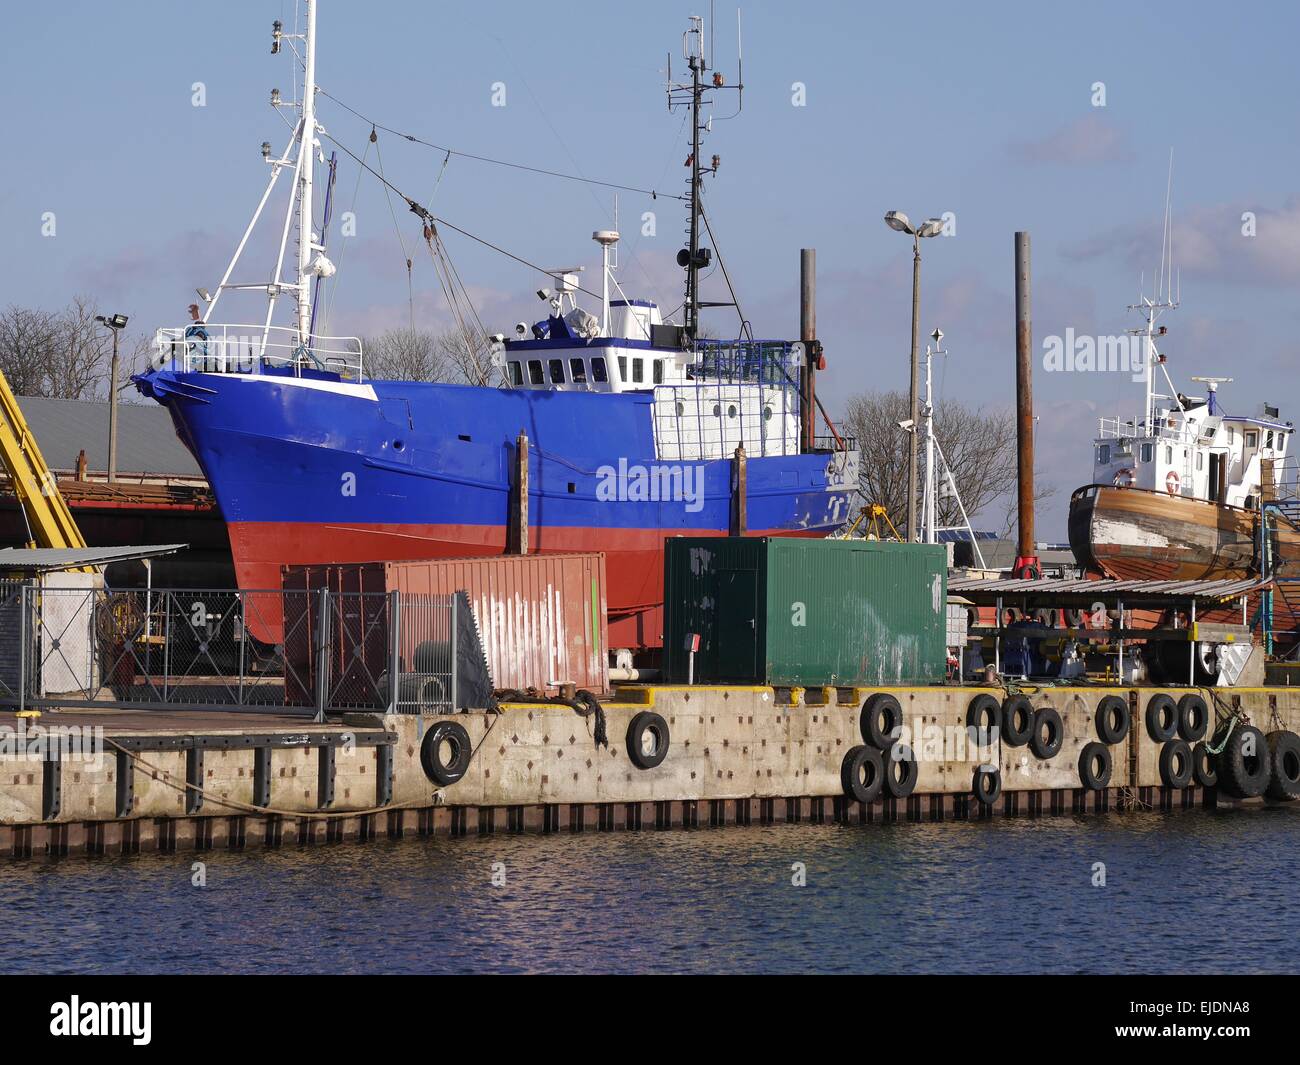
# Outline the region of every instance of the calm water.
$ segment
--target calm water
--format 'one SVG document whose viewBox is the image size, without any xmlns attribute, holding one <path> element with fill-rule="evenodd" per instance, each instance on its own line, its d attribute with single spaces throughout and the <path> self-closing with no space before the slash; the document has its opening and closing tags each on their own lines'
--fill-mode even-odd
<svg viewBox="0 0 1300 1065">
<path fill-rule="evenodd" d="M 207 886 L 191 887 L 193 855 L 0 864 L 1 972 L 76 972 L 774 971 L 867 972 L 1166 971 L 1295 972 L 1300 913 L 1300 808 L 941 825 L 787 826 L 633 834 L 404 841 L 205 856 Z M 795 862 L 806 864 L 807 887 L 791 886 Z M 1105 862 L 1106 887 L 1092 886 L 1096 862 Z M 504 863 L 505 886 L 492 886 L 493 863 Z"/>
</svg>

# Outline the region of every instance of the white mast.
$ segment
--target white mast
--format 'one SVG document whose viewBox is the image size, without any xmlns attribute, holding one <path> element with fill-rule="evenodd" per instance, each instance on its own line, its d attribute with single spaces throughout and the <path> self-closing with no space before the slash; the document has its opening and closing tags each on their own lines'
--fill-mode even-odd
<svg viewBox="0 0 1300 1065">
<path fill-rule="evenodd" d="M 934 413 L 932 387 L 932 362 L 935 354 L 945 354 L 938 346 L 944 336 L 938 328 L 931 335 L 934 342 L 934 348 L 927 344 L 925 359 L 925 396 L 923 416 L 925 421 L 925 457 L 924 502 L 922 519 L 925 531 L 924 542 L 932 544 L 936 543 L 937 487 L 935 482 L 934 423 Z"/>
<path fill-rule="evenodd" d="M 298 227 L 299 232 L 297 283 L 297 322 L 300 344 L 307 348 L 310 344 L 311 300 L 310 274 L 315 247 L 313 228 L 313 172 L 316 135 L 316 124 L 314 112 L 315 78 L 316 0 L 306 0 L 306 35 L 304 89 L 301 120 L 301 149 L 299 167 Z"/>
<path fill-rule="evenodd" d="M 610 325 L 610 283 L 613 267 L 612 254 L 615 246 L 621 237 L 617 230 L 598 230 L 593 233 L 593 239 L 602 246 L 602 302 L 601 335 L 608 338 Z"/>
</svg>

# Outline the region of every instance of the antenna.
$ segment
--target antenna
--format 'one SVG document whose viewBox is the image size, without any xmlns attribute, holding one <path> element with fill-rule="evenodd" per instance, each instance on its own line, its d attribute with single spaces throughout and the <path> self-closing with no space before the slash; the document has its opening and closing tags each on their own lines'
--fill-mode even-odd
<svg viewBox="0 0 1300 1065">
<path fill-rule="evenodd" d="M 669 111 L 679 106 L 690 108 L 691 126 L 691 151 L 685 164 L 689 169 L 689 223 L 687 229 L 687 246 L 678 253 L 677 262 L 686 272 L 686 291 L 683 303 L 685 315 L 684 336 L 692 345 L 698 333 L 701 304 L 699 296 L 699 272 L 712 262 L 712 250 L 700 247 L 700 222 L 703 214 L 702 199 L 702 184 L 705 173 L 717 174 L 721 158 L 715 154 L 707 166 L 702 161 L 702 136 L 712 131 L 711 101 L 706 101 L 706 94 L 719 90 L 741 88 L 740 84 L 727 86 L 723 75 L 715 71 L 706 83 L 705 75 L 711 68 L 713 56 L 712 22 L 709 27 L 710 37 L 706 61 L 703 17 L 691 15 L 688 28 L 682 35 L 682 48 L 690 73 L 690 81 L 672 81 L 670 56 L 667 89 Z M 706 102 L 710 102 L 710 116 L 702 123 L 702 107 Z"/>
</svg>

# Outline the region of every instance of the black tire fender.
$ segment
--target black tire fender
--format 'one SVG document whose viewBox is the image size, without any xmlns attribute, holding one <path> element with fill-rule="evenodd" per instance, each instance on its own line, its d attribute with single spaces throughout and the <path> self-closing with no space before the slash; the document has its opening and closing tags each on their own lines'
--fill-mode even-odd
<svg viewBox="0 0 1300 1065">
<path fill-rule="evenodd" d="M 1178 735 L 1190 745 L 1204 739 L 1208 729 L 1210 718 L 1209 709 L 1204 699 L 1197 693 L 1187 693 L 1178 700 Z"/>
<path fill-rule="evenodd" d="M 1127 701 L 1119 696 L 1111 695 L 1103 698 L 1097 705 L 1095 717 L 1096 731 L 1101 742 L 1110 745 L 1116 745 L 1124 741 L 1131 727 L 1131 712 Z"/>
<path fill-rule="evenodd" d="M 1029 746 L 1035 757 L 1045 761 L 1054 758 L 1061 750 L 1064 738 L 1064 727 L 1059 713 L 1052 706 L 1042 706 L 1034 713 L 1033 731 Z"/>
<path fill-rule="evenodd" d="M 1145 723 L 1150 738 L 1157 743 L 1166 743 L 1177 735 L 1179 724 L 1178 706 L 1170 696 L 1161 692 L 1155 695 L 1148 701 L 1145 712 Z"/>
<path fill-rule="evenodd" d="M 1194 771 L 1193 751 L 1187 741 L 1180 739 L 1173 739 L 1163 745 L 1160 753 L 1159 766 L 1162 783 L 1167 787 L 1181 789 L 1188 787 L 1193 779 Z"/>
<path fill-rule="evenodd" d="M 850 749 L 846 754 L 841 767 L 841 783 L 846 796 L 858 802 L 871 803 L 877 799 L 884 784 L 884 774 L 883 758 L 879 749 L 865 745 L 858 745 Z"/>
<path fill-rule="evenodd" d="M 978 742 L 981 735 L 987 736 L 987 741 L 991 742 L 1001 730 L 1001 704 L 992 694 L 982 693 L 973 697 L 967 707 L 966 720 L 968 736 L 972 742 Z"/>
<path fill-rule="evenodd" d="M 1216 758 L 1214 767 L 1219 781 L 1219 790 L 1234 798 L 1251 798 L 1263 796 L 1272 778 L 1271 754 L 1264 734 L 1253 726 L 1245 725 L 1234 729 Z"/>
<path fill-rule="evenodd" d="M 1002 782 L 1000 770 L 997 766 L 989 765 L 980 765 L 974 770 L 972 782 L 972 791 L 976 800 L 982 805 L 987 807 L 995 804 L 1001 794 L 1002 788 Z"/>
<path fill-rule="evenodd" d="M 643 711 L 636 714 L 629 724 L 626 739 L 627 752 L 633 764 L 642 769 L 652 769 L 661 764 L 667 755 L 670 743 L 670 734 L 667 722 L 661 715 L 652 711 Z M 646 743 L 647 737 L 653 738 L 653 747 L 647 750 Z"/>
<path fill-rule="evenodd" d="M 1198 785 L 1205 788 L 1213 788 L 1218 786 L 1218 779 L 1207 743 L 1202 741 L 1195 744 L 1192 750 L 1192 755 L 1194 778 Z"/>
<path fill-rule="evenodd" d="M 903 714 L 901 706 L 896 698 L 886 693 L 876 693 L 868 698 L 863 704 L 860 722 L 860 729 L 863 740 L 868 744 L 882 751 L 887 751 L 897 742 L 899 733 L 903 723 Z"/>
<path fill-rule="evenodd" d="M 1288 801 L 1300 798 L 1300 737 L 1291 731 L 1279 730 L 1268 733 L 1267 742 L 1270 755 L 1271 778 L 1265 793 L 1269 798 L 1279 801 Z"/>
<path fill-rule="evenodd" d="M 1078 765 L 1081 784 L 1084 788 L 1091 790 L 1099 790 L 1108 786 L 1112 773 L 1113 766 L 1109 747 L 1097 741 L 1090 741 L 1081 752 Z"/>
<path fill-rule="evenodd" d="M 884 783 L 886 792 L 893 798 L 907 798 L 915 790 L 919 774 L 919 767 L 914 754 L 910 748 L 900 744 L 884 754 Z"/>
<path fill-rule="evenodd" d="M 468 768 L 473 749 L 467 731 L 460 723 L 452 721 L 440 721 L 429 728 L 422 741 L 420 749 L 421 766 L 429 779 L 440 787 L 446 787 L 459 781 L 465 774 Z"/>
<path fill-rule="evenodd" d="M 1001 705 L 1001 738 L 1009 747 L 1021 747 L 1028 743 L 1033 735 L 1034 717 L 1034 709 L 1030 700 L 1026 696 L 1018 695 L 1007 698 Z"/>
</svg>

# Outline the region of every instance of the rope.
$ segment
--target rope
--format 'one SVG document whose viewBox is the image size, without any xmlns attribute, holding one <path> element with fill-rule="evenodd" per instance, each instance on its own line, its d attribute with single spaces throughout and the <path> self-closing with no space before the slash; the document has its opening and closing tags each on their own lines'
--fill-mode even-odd
<svg viewBox="0 0 1300 1065">
<path fill-rule="evenodd" d="M 1208 753 L 1215 756 L 1219 755 L 1225 748 L 1238 722 L 1246 720 L 1246 714 L 1239 708 L 1234 708 L 1226 704 L 1220 695 L 1213 688 L 1200 688 L 1213 702 L 1216 712 L 1216 723 L 1215 730 L 1211 732 L 1206 741 L 1206 748 Z M 1222 743 L 1216 748 L 1213 744 L 1214 733 L 1224 726 L 1225 721 L 1227 726 Z"/>
<path fill-rule="evenodd" d="M 507 689 L 494 693 L 500 702 L 533 705 L 559 705 L 568 706 L 584 718 L 594 717 L 596 723 L 592 734 L 595 745 L 608 747 L 605 712 L 601 704 L 593 693 L 585 689 L 578 689 L 573 700 L 567 700 L 561 696 L 547 697 L 531 688 L 526 691 Z"/>
<path fill-rule="evenodd" d="M 396 803 L 359 810 L 328 812 L 292 811 L 269 807 L 261 807 L 226 798 L 210 796 L 202 786 L 187 782 L 181 785 L 172 782 L 168 777 L 168 771 L 149 762 L 136 753 L 125 748 L 110 739 L 104 739 L 106 745 L 124 754 L 134 762 L 155 774 L 155 779 L 167 787 L 183 793 L 194 792 L 206 802 L 251 814 L 277 816 L 294 819 L 330 820 L 345 816 L 366 816 L 396 810 L 427 807 L 430 803 L 422 802 Z"/>
<path fill-rule="evenodd" d="M 390 811 L 425 808 L 429 806 L 428 802 L 416 802 L 394 803 L 357 810 L 327 812 L 293 811 L 270 807 L 261 807 L 226 798 L 211 797 L 202 786 L 186 782 L 182 785 L 171 782 L 168 771 L 149 762 L 138 754 L 120 745 L 111 739 L 105 738 L 105 744 L 130 758 L 132 762 L 152 772 L 155 779 L 167 787 L 183 793 L 193 792 L 199 795 L 205 802 L 256 815 L 268 815 L 294 819 L 331 820 L 346 816 L 351 817 L 369 816 Z M 502 715 L 497 711 L 481 738 L 471 751 L 470 762 L 487 739 Z M 600 719 L 603 726 L 603 711 Z"/>
</svg>

